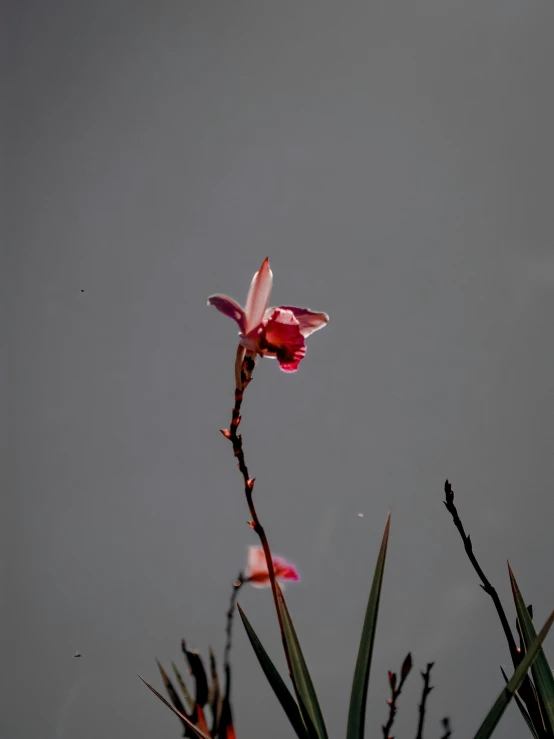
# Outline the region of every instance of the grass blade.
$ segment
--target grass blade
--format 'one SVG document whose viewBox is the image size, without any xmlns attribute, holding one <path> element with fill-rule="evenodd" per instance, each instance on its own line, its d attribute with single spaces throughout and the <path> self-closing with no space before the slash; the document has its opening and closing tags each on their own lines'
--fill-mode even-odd
<svg viewBox="0 0 554 739">
<path fill-rule="evenodd" d="M 183 679 L 181 674 L 176 666 L 174 662 L 171 663 L 177 680 L 185 698 L 189 711 L 192 711 L 194 708 L 194 702 Z"/>
<path fill-rule="evenodd" d="M 162 702 L 186 724 L 190 730 L 194 732 L 201 739 L 212 739 L 197 727 L 186 715 L 182 713 L 173 706 L 143 678 L 139 674 L 138 676 L 141 680 Z"/>
<path fill-rule="evenodd" d="M 299 706 L 307 725 L 313 724 L 319 739 L 328 739 L 326 727 L 311 677 L 301 649 L 300 644 L 280 587 L 276 582 L 277 605 L 282 619 L 284 636 L 287 646 L 291 663 L 292 677 L 299 700 Z"/>
<path fill-rule="evenodd" d="M 308 739 L 308 733 L 303 720 L 298 706 L 296 702 L 264 648 L 254 630 L 240 606 L 237 603 L 237 607 L 248 637 L 261 667 L 269 683 L 287 716 L 295 732 L 300 739 Z"/>
<path fill-rule="evenodd" d="M 215 655 L 211 647 L 210 648 L 209 653 L 210 659 L 211 685 L 209 689 L 208 702 L 210 706 L 212 714 L 212 727 L 211 734 L 215 737 L 220 721 L 222 704 L 223 700 Z"/>
<path fill-rule="evenodd" d="M 160 674 L 171 701 L 173 705 L 179 713 L 186 715 L 185 708 L 176 691 L 166 672 L 160 662 L 156 660 Z M 186 732 L 187 725 L 183 722 Z"/>
<path fill-rule="evenodd" d="M 550 667 L 543 649 L 540 649 L 536 659 L 531 668 L 533 678 L 540 702 L 542 713 L 550 735 L 554 736 L 554 678 Z M 516 610 L 521 633 L 526 650 L 536 637 L 536 632 L 532 620 L 518 586 L 513 571 L 508 563 L 510 579 Z"/>
<path fill-rule="evenodd" d="M 499 721 L 511 699 L 521 684 L 527 672 L 536 658 L 540 650 L 542 644 L 554 620 L 554 610 L 547 620 L 537 637 L 529 647 L 525 656 L 517 668 L 506 686 L 499 696 L 479 729 L 475 735 L 475 739 L 488 739 L 491 735 Z"/>
<path fill-rule="evenodd" d="M 538 734 L 534 726 L 530 716 L 523 702 L 519 696 L 517 692 L 514 695 L 514 699 L 530 731 L 535 739 L 539 739 Z M 501 671 L 506 683 L 510 682 L 504 669 L 501 667 Z"/>
<path fill-rule="evenodd" d="M 390 513 L 387 521 L 376 565 L 365 616 L 352 686 L 347 728 L 347 739 L 362 739 L 365 731 L 365 719 L 367 695 L 372 654 L 375 636 L 380 597 L 390 526 Z"/>
</svg>

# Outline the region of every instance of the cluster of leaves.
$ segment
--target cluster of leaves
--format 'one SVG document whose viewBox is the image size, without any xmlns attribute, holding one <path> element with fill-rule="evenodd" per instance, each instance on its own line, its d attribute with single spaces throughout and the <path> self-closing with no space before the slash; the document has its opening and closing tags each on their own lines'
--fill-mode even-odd
<svg viewBox="0 0 554 739">
<path fill-rule="evenodd" d="M 511 679 L 506 678 L 506 684 L 475 735 L 476 739 L 485 739 L 491 735 L 511 699 L 514 695 L 535 737 L 554 737 L 551 719 L 554 695 L 554 681 L 541 645 L 554 620 L 553 612 L 537 636 L 528 610 L 524 605 L 512 572 L 512 584 L 522 642 L 519 661 Z M 327 739 L 327 734 L 321 710 L 293 625 L 283 600 L 281 602 L 286 625 L 285 638 L 292 657 L 292 678 L 297 698 L 295 702 L 242 612 L 241 612 L 252 645 L 266 676 L 285 711 L 299 739 Z M 367 691 L 385 561 L 390 521 L 387 521 L 370 592 L 352 687 L 346 734 L 347 739 L 361 739 L 364 735 Z M 517 693 L 526 677 L 528 669 L 532 666 L 534 695 L 539 712 L 534 724 Z M 390 705 L 395 709 L 394 702 L 411 667 L 410 663 L 405 661 L 398 687 L 394 673 L 390 674 L 389 679 L 393 694 Z M 389 723 L 384 728 L 386 738 L 393 721 L 389 717 Z"/>
<path fill-rule="evenodd" d="M 485 574 L 474 553 L 471 538 L 466 533 L 454 502 L 454 493 L 450 483 L 447 479 L 444 486 L 445 498 L 444 502 L 462 539 L 466 553 L 481 581 L 481 587 L 491 598 L 494 604 L 506 638 L 515 671 L 510 681 L 502 667 L 501 671 L 507 686 L 499 698 L 497 712 L 489 715 L 489 721 L 484 724 L 492 732 L 502 713 L 496 714 L 502 705 L 503 711 L 513 696 L 520 711 L 534 739 L 554 739 L 554 677 L 543 649 L 540 646 L 546 635 L 554 617 L 553 612 L 538 635 L 534 627 L 532 605 L 526 606 L 512 569 L 508 563 L 509 574 L 516 614 L 516 628 L 519 638 L 520 645 L 516 647 L 516 642 L 497 591 Z M 521 673 L 523 666 L 525 670 L 518 686 L 510 690 L 516 676 Z M 531 675 L 526 674 L 531 666 Z"/>
<path fill-rule="evenodd" d="M 476 739 L 485 739 L 491 735 L 510 701 L 514 698 L 534 739 L 550 739 L 554 737 L 554 678 L 541 645 L 554 619 L 554 612 L 537 635 L 533 623 L 531 606 L 526 606 L 513 572 L 509 567 L 510 578 L 515 605 L 520 646 L 513 648 L 515 671 L 510 679 L 502 669 L 506 684 L 475 735 Z M 288 609 L 279 585 L 275 582 L 279 620 L 282 624 L 283 643 L 291 669 L 290 673 L 294 694 L 289 689 L 265 649 L 242 608 L 237 606 L 245 630 L 264 674 L 289 720 L 292 728 L 299 739 L 327 739 L 328 735 L 319 701 Z M 226 691 L 221 692 L 214 654 L 210 651 L 211 684 L 209 685 L 201 658 L 181 644 L 196 686 L 193 700 L 175 664 L 173 669 L 187 705 L 186 709 L 163 667 L 158 666 L 172 706 L 147 684 L 179 717 L 184 727 L 184 737 L 199 736 L 203 739 L 234 739 L 230 700 L 230 666 L 226 664 Z M 347 739 L 361 739 L 364 735 L 368 686 L 390 527 L 390 515 L 384 532 L 371 586 L 352 685 L 346 735 Z M 453 502 L 453 492 L 447 480 L 445 487 L 447 508 L 452 514 L 470 556 L 483 581 L 482 587 L 493 599 L 503 622 L 508 623 L 495 590 L 483 573 L 474 556 L 470 537 L 466 535 Z M 399 674 L 389 672 L 390 697 L 388 721 L 382 727 L 384 739 L 389 738 L 397 708 L 397 700 L 412 668 L 412 660 L 409 654 L 404 661 Z M 421 739 L 427 697 L 432 689 L 430 683 L 431 662 L 421 674 L 424 682 L 416 737 Z M 450 736 L 449 719 L 443 719 L 446 737 Z M 209 727 L 205 714 L 205 706 L 210 708 L 211 720 Z"/>
<path fill-rule="evenodd" d="M 210 649 L 210 680 L 209 682 L 202 658 L 197 652 L 187 649 L 185 641 L 181 640 L 182 651 L 188 663 L 189 672 L 195 681 L 194 698 L 177 667 L 172 661 L 172 668 L 181 691 L 183 700 L 178 693 L 163 666 L 158 661 L 158 667 L 166 690 L 172 703 L 167 702 L 153 687 L 144 680 L 145 684 L 177 715 L 183 726 L 183 737 L 201 737 L 205 739 L 235 739 L 230 700 L 230 667 L 226 666 L 225 690 L 221 689 L 215 656 Z M 210 710 L 206 716 L 206 708 Z"/>
<path fill-rule="evenodd" d="M 212 296 L 209 302 L 239 324 L 241 340 L 238 348 L 235 369 L 236 388 L 230 428 L 221 432 L 230 441 L 244 484 L 244 491 L 251 518 L 249 525 L 258 536 L 266 558 L 268 583 L 271 587 L 292 689 L 291 691 L 268 654 L 243 610 L 237 605 L 242 622 L 262 670 L 298 739 L 329 739 L 324 717 L 296 630 L 277 579 L 269 544 L 254 504 L 254 479 L 250 478 L 244 456 L 242 437 L 238 432 L 244 392 L 251 380 L 257 355 L 275 356 L 285 372 L 295 372 L 305 353 L 304 338 L 327 323 L 328 315 L 288 306 L 267 310 L 272 281 L 269 261 L 265 260 L 253 279 L 244 310 L 227 296 Z M 445 504 L 463 541 L 466 552 L 481 581 L 483 590 L 492 598 L 508 642 L 514 670 L 510 678 L 504 673 L 505 685 L 475 734 L 475 739 L 487 739 L 493 732 L 510 701 L 514 698 L 534 739 L 554 739 L 554 678 L 541 646 L 554 620 L 554 611 L 537 635 L 533 624 L 531 607 L 526 607 L 511 568 L 510 576 L 516 611 L 520 647 L 516 643 L 497 592 L 485 575 L 474 554 L 471 539 L 466 533 L 455 506 L 453 488 L 447 480 L 445 484 Z M 195 735 L 204 739 L 234 739 L 230 702 L 230 670 L 226 653 L 226 689 L 221 696 L 213 655 L 211 655 L 212 685 L 210 691 L 200 656 L 182 646 L 197 685 L 194 700 L 189 697 L 177 670 L 176 675 L 188 704 L 188 712 L 160 664 L 160 671 L 172 704 L 146 683 L 179 717 L 184 726 L 185 736 Z M 349 710 L 346 723 L 346 739 L 363 739 L 366 722 L 366 704 L 390 527 L 390 514 L 386 524 L 372 580 L 351 688 Z M 389 739 L 397 708 L 397 699 L 412 668 L 412 660 L 409 654 L 401 668 L 399 681 L 395 673 L 389 673 L 390 694 L 388 720 L 382 727 L 384 739 Z M 416 739 L 422 739 L 426 701 L 430 691 L 431 662 L 422 673 L 423 690 Z M 449 719 L 443 719 L 444 739 L 450 736 Z M 210 706 L 211 726 L 207 724 L 203 708 Z"/>
</svg>

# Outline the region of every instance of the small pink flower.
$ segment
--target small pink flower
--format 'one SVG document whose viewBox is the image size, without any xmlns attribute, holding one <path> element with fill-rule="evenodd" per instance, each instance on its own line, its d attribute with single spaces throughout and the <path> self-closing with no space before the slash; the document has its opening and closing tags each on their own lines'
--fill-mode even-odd
<svg viewBox="0 0 554 739">
<path fill-rule="evenodd" d="M 295 372 L 306 353 L 305 338 L 325 325 L 329 319 L 327 313 L 317 313 L 307 309 L 290 306 L 282 306 L 275 308 L 268 308 L 273 278 L 267 257 L 252 280 L 244 309 L 235 301 L 225 295 L 213 295 L 208 300 L 208 304 L 213 305 L 222 313 L 236 321 L 239 327 L 240 343 L 250 353 L 277 358 L 281 369 L 286 372 Z"/>
<path fill-rule="evenodd" d="M 265 554 L 263 548 L 259 546 L 249 546 L 247 567 L 244 580 L 251 583 L 255 587 L 270 587 L 270 581 Z M 280 557 L 274 556 L 273 562 L 276 579 L 280 581 L 299 581 L 300 577 L 295 567 Z"/>
</svg>

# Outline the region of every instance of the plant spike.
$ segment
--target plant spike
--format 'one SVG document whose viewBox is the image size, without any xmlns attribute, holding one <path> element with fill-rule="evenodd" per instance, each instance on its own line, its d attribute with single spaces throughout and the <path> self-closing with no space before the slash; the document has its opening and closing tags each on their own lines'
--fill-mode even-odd
<svg viewBox="0 0 554 739">
<path fill-rule="evenodd" d="M 519 696 L 517 692 L 514 695 L 514 699 L 531 733 L 535 739 L 539 739 L 538 734 L 527 711 L 523 702 Z M 510 681 L 504 669 L 501 666 L 500 668 L 506 684 Z"/>
<path fill-rule="evenodd" d="M 193 723 L 186 715 L 182 713 L 173 706 L 156 690 L 143 678 L 139 674 L 138 676 L 141 680 L 162 702 L 186 724 L 190 730 L 194 732 L 200 739 L 213 739 L 208 735 L 206 734 Z"/>
<path fill-rule="evenodd" d="M 267 653 L 241 607 L 237 603 L 237 607 L 248 637 L 261 667 L 275 695 L 279 701 L 299 739 L 309 739 L 310 734 L 307 729 L 298 706 L 296 702 Z M 312 724 L 312 732 L 311 736 L 318 736 Z"/>
<path fill-rule="evenodd" d="M 390 527 L 390 514 L 389 512 L 374 573 L 366 611 L 355 669 L 352 686 L 347 726 L 347 739 L 363 739 L 365 727 L 365 715 L 371 663 L 384 570 Z"/>
<path fill-rule="evenodd" d="M 190 693 L 182 677 L 182 676 L 174 662 L 172 660 L 172 668 L 175 674 L 175 675 L 188 706 L 188 707 L 191 712 L 194 708 L 194 702 Z"/>
<path fill-rule="evenodd" d="M 532 666 L 531 670 L 535 687 L 538 694 L 544 721 L 550 736 L 554 736 L 554 677 L 543 649 L 541 648 Z M 528 609 L 525 604 L 513 572 L 508 562 L 509 575 L 520 629 L 526 650 L 536 637 L 536 632 Z"/>
<path fill-rule="evenodd" d="M 305 724 L 312 723 L 320 739 L 327 739 L 327 732 L 321 710 L 310 674 L 301 649 L 299 641 L 281 590 L 279 584 L 275 582 L 278 606 L 283 625 L 285 637 L 289 652 L 291 668 L 291 675 L 298 696 L 300 709 L 305 718 Z"/>
<path fill-rule="evenodd" d="M 475 735 L 475 739 L 488 739 L 491 735 L 509 703 L 511 699 L 521 685 L 526 674 L 539 653 L 542 644 L 554 620 L 554 610 L 550 615 L 537 637 L 529 647 L 526 654 L 518 666 L 513 675 L 493 705 L 479 729 Z"/>
</svg>

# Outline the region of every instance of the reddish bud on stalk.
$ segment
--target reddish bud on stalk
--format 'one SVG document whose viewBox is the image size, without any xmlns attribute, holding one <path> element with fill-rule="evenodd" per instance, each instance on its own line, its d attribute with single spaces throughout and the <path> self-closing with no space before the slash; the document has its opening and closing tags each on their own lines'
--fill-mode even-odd
<svg viewBox="0 0 554 739">
<path fill-rule="evenodd" d="M 407 677 L 411 670 L 413 665 L 411 653 L 408 653 L 403 663 L 401 670 L 401 676 L 403 680 Z"/>
</svg>

